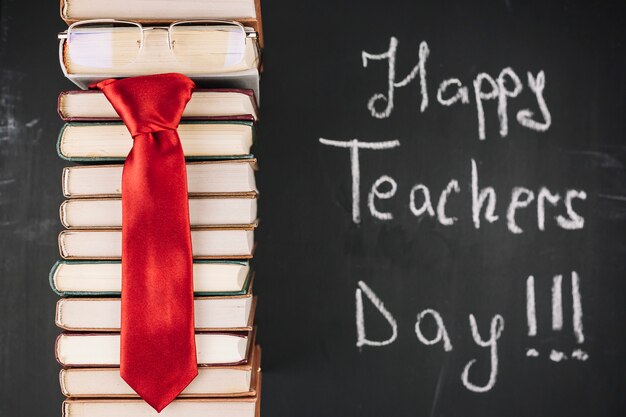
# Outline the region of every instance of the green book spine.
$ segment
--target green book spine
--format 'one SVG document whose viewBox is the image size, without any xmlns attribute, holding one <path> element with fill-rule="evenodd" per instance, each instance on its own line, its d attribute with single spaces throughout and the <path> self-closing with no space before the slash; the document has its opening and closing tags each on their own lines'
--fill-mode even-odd
<svg viewBox="0 0 626 417">
<path fill-rule="evenodd" d="M 99 292 L 95 291 L 91 292 L 85 291 L 60 291 L 56 286 L 54 282 L 54 277 L 59 267 L 64 264 L 119 264 L 121 261 L 71 261 L 59 260 L 52 267 L 49 274 L 49 281 L 52 291 L 61 297 L 119 297 L 121 292 Z M 252 269 L 249 269 L 248 274 L 244 283 L 242 290 L 230 292 L 194 292 L 194 296 L 232 296 L 247 294 L 252 275 Z M 228 264 L 249 265 L 249 261 L 229 260 L 194 260 L 194 263 L 211 263 Z"/>
<path fill-rule="evenodd" d="M 70 126 L 103 125 L 120 125 L 124 123 L 120 122 L 68 122 L 63 125 L 57 137 L 56 148 L 58 156 L 63 159 L 70 162 L 85 162 L 96 163 L 123 162 L 126 158 L 114 157 L 70 157 L 62 153 L 61 148 L 61 141 L 66 128 Z M 252 138 L 254 144 L 258 140 L 254 121 L 240 120 L 210 120 L 208 121 L 185 121 L 180 124 L 237 124 L 250 126 L 252 130 Z M 254 154 L 248 154 L 246 155 L 229 155 L 207 156 L 200 156 L 186 157 L 186 161 L 203 160 L 222 160 L 245 159 L 254 159 Z"/>
</svg>

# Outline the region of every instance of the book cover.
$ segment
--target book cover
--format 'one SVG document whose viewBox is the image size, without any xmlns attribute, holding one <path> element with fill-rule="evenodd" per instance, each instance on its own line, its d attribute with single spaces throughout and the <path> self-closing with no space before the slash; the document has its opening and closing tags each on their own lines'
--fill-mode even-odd
<svg viewBox="0 0 626 417">
<path fill-rule="evenodd" d="M 125 14 L 121 16 L 111 15 L 109 10 L 105 16 L 74 16 L 70 6 L 71 0 L 60 0 L 60 16 L 68 25 L 80 20 L 99 18 L 116 18 L 130 20 L 148 24 L 169 23 L 175 20 L 189 20 L 205 18 L 223 19 L 228 18 L 239 22 L 245 26 L 253 28 L 258 33 L 260 46 L 263 47 L 263 31 L 261 7 L 260 0 L 254 0 L 254 15 L 250 14 L 246 16 L 239 17 L 235 16 L 211 16 L 206 14 L 201 8 L 196 13 L 188 15 L 177 15 L 175 10 L 170 10 L 167 18 L 152 19 L 143 17 L 141 11 L 132 15 Z M 149 1 L 144 1 L 145 5 L 144 9 L 150 9 L 149 5 Z M 143 7 L 138 7 L 140 11 Z M 196 1 L 196 4 L 201 3 Z"/>
<path fill-rule="evenodd" d="M 87 291 L 83 290 L 67 291 L 61 291 L 57 285 L 57 277 L 63 266 L 72 265 L 99 265 L 106 264 L 119 265 L 120 275 L 118 278 L 121 284 L 121 262 L 110 260 L 93 261 L 67 260 L 58 260 L 52 267 L 49 274 L 49 281 L 51 289 L 58 295 L 62 297 L 120 297 L 120 291 Z M 194 260 L 194 265 L 202 264 L 209 265 L 218 265 L 223 264 L 238 265 L 247 267 L 247 272 L 242 289 L 238 291 L 218 291 L 214 292 L 198 291 L 194 291 L 194 295 L 199 296 L 232 296 L 247 294 L 253 272 L 248 261 L 240 260 Z"/>
<path fill-rule="evenodd" d="M 255 397 L 258 393 L 258 374 L 261 369 L 261 347 L 256 345 L 246 363 L 238 365 L 221 365 L 203 366 L 198 369 L 198 376 L 180 393 L 179 398 L 186 398 L 209 397 L 213 398 L 226 397 Z M 138 396 L 121 377 L 119 368 L 63 368 L 59 373 L 59 380 L 62 394 L 67 397 L 76 398 L 138 398 Z"/>
<path fill-rule="evenodd" d="M 248 121 L 257 121 L 259 112 L 253 90 L 247 89 L 222 88 L 206 89 L 197 88 L 192 94 L 191 100 L 187 105 L 183 113 L 181 120 L 225 120 Z M 58 95 L 57 102 L 57 112 L 62 120 L 66 122 L 113 121 L 119 121 L 120 119 L 113 108 L 100 90 L 67 90 L 62 92 Z M 190 109 L 199 98 L 205 96 L 227 96 L 235 96 L 247 97 L 252 111 L 233 111 L 226 115 L 222 109 L 217 116 L 215 113 L 201 114 L 200 108 L 193 112 Z M 86 96 L 101 96 L 103 104 L 106 108 L 99 108 L 96 113 L 100 115 L 90 114 L 89 109 L 79 108 L 78 111 L 79 115 L 72 116 L 68 111 L 64 109 L 64 102 L 68 99 L 75 97 L 83 97 Z M 246 101 L 242 100 L 242 104 Z"/>
<path fill-rule="evenodd" d="M 126 156 L 102 156 L 97 154 L 102 152 L 108 146 L 103 142 L 98 151 L 94 152 L 92 156 L 69 156 L 63 149 L 64 134 L 68 128 L 75 127 L 101 126 L 112 125 L 123 126 L 123 123 L 119 121 L 95 121 L 91 122 L 69 122 L 63 125 L 60 131 L 57 139 L 56 148 L 58 156 L 66 161 L 75 162 L 105 163 L 112 162 L 123 162 Z M 218 125 L 237 125 L 246 126 L 250 128 L 252 132 L 252 143 L 254 144 L 257 139 L 256 131 L 254 121 L 248 119 L 234 120 L 189 120 L 182 122 L 179 126 L 195 124 Z M 254 155 L 249 154 L 229 155 L 195 155 L 191 156 L 185 155 L 186 161 L 217 160 L 229 160 L 254 159 Z M 128 132 L 130 147 L 132 147 L 132 139 Z M 185 142 L 184 138 L 181 138 L 181 144 Z"/>
</svg>

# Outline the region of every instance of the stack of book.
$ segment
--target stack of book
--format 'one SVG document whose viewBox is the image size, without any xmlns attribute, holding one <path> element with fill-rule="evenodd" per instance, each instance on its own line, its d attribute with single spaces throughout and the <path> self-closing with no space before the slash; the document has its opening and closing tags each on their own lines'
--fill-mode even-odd
<svg viewBox="0 0 626 417">
<path fill-rule="evenodd" d="M 261 352 L 255 341 L 254 319 L 256 299 L 253 295 L 254 274 L 249 263 L 254 251 L 254 231 L 257 225 L 256 161 L 251 153 L 258 116 L 258 84 L 262 41 L 259 0 L 176 0 L 155 2 L 150 0 L 66 0 L 60 4 L 62 17 L 68 23 L 80 22 L 59 36 L 61 65 L 67 77 L 80 87 L 107 78 L 179 71 L 193 79 L 200 88 L 196 89 L 185 109 L 178 131 L 186 158 L 193 257 L 196 342 L 199 374 L 161 414 L 166 416 L 251 417 L 259 414 Z M 59 210 L 64 230 L 59 234 L 60 261 L 51 269 L 50 284 L 58 296 L 55 324 L 63 330 L 56 342 L 56 358 L 63 368 L 60 372 L 61 391 L 67 398 L 63 404 L 63 416 L 149 416 L 158 414 L 129 387 L 120 376 L 121 268 L 122 218 L 121 177 L 124 160 L 134 140 L 103 93 L 92 89 L 61 92 L 57 110 L 66 123 L 58 136 L 58 155 L 74 164 L 62 172 L 62 188 L 65 199 Z M 167 42 L 198 29 L 208 37 L 183 59 L 180 47 L 176 59 L 168 59 Z M 242 46 L 222 45 L 220 36 L 233 26 L 213 19 L 226 19 L 240 21 L 245 32 Z M 124 39 L 129 36 L 140 41 L 136 57 L 127 59 L 128 51 Z M 82 33 L 104 33 L 100 38 L 74 36 Z M 169 29 L 145 31 L 151 25 Z M 173 21 L 192 21 L 171 26 Z"/>
</svg>

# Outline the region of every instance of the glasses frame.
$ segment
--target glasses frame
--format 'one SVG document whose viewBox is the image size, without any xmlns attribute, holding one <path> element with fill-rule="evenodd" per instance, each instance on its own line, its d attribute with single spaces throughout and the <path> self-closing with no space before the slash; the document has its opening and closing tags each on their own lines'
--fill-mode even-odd
<svg viewBox="0 0 626 417">
<path fill-rule="evenodd" d="M 59 45 L 58 53 L 59 61 L 64 76 L 71 80 L 82 89 L 87 89 L 87 86 L 95 82 L 108 78 L 119 78 L 119 75 L 114 73 L 106 74 L 82 74 L 78 75 L 69 72 L 65 62 L 65 47 L 68 41 L 68 31 L 71 33 L 70 27 L 75 28 L 78 22 L 75 22 L 68 27 L 68 30 L 58 33 Z M 92 19 L 79 22 L 91 22 L 98 23 L 98 22 L 111 23 L 118 22 L 136 24 L 142 29 L 142 40 L 143 38 L 143 30 L 154 26 L 149 26 L 145 27 L 137 22 L 112 19 Z M 199 19 L 195 20 L 186 20 L 172 23 L 167 26 L 155 24 L 155 27 L 171 30 L 168 27 L 179 23 L 183 23 L 206 22 L 206 19 Z M 258 40 L 258 34 L 254 29 L 244 26 L 247 39 Z M 244 25 L 238 22 L 226 20 L 212 20 L 211 18 L 210 22 L 216 22 L 224 24 L 233 23 L 240 27 Z M 258 42 L 252 43 L 260 60 L 261 48 Z M 191 78 L 197 78 L 202 79 L 203 76 L 196 74 L 187 74 Z M 256 89 L 258 87 L 253 86 L 249 88 Z M 168 37 L 168 40 L 172 38 Z"/>
<path fill-rule="evenodd" d="M 144 40 L 144 32 L 150 30 L 167 30 L 168 34 L 167 39 L 168 46 L 170 50 L 174 49 L 175 42 L 173 39 L 172 32 L 175 27 L 179 25 L 212 23 L 216 24 L 232 26 L 238 28 L 243 35 L 244 43 L 246 38 L 257 38 L 257 33 L 254 31 L 245 27 L 240 22 L 227 20 L 204 19 L 192 20 L 185 20 L 173 22 L 167 26 L 144 26 L 140 23 L 131 21 L 112 19 L 93 19 L 75 22 L 70 25 L 67 30 L 58 34 L 58 39 L 69 43 L 72 31 L 81 26 L 86 26 L 90 24 L 105 23 L 114 23 L 125 24 L 135 26 L 140 30 L 141 36 L 139 43 L 139 51 L 143 50 Z"/>
</svg>

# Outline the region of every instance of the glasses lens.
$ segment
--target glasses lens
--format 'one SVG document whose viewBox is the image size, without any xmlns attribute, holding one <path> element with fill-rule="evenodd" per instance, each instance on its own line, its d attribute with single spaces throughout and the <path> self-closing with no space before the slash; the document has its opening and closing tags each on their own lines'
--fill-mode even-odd
<svg viewBox="0 0 626 417">
<path fill-rule="evenodd" d="M 104 23 L 86 22 L 74 26 L 69 30 L 65 53 L 71 64 L 79 67 L 83 71 L 97 71 L 126 65 L 132 63 L 137 57 L 141 47 L 142 33 L 140 26 L 125 22 Z"/>
<path fill-rule="evenodd" d="M 178 61 L 200 66 L 206 68 L 212 67 L 233 69 L 244 64 L 246 45 L 246 35 L 244 30 L 241 26 L 217 22 L 213 23 L 195 22 L 174 24 L 171 29 L 171 39 L 173 52 Z"/>
</svg>

